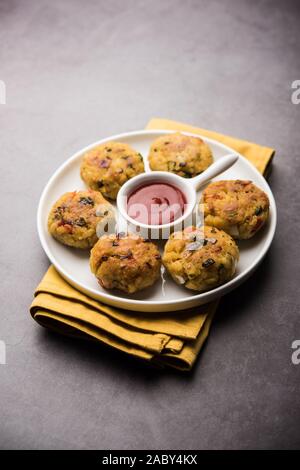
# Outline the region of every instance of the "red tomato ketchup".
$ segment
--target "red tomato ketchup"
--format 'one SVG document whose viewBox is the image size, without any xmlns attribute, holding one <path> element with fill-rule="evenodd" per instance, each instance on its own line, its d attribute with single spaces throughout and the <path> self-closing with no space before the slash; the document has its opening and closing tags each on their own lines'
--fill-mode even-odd
<svg viewBox="0 0 300 470">
<path fill-rule="evenodd" d="M 128 197 L 127 204 L 127 214 L 133 219 L 139 222 L 150 225 L 161 225 L 170 223 L 182 216 L 185 209 L 186 200 L 184 194 L 176 187 L 167 183 L 153 182 L 148 184 L 140 186 L 133 191 Z"/>
</svg>

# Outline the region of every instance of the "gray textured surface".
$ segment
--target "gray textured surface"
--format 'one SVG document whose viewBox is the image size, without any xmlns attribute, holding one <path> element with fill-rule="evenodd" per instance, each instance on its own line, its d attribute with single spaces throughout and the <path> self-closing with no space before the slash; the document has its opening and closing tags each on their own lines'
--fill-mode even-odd
<svg viewBox="0 0 300 470">
<path fill-rule="evenodd" d="M 299 131 L 300 105 L 291 104 L 291 82 L 300 78 L 300 7 L 297 1 L 157 1 L 35 1 L 0 0 L 0 78 L 7 84 L 7 104 L 0 106 L 1 185 L 1 292 L 0 338 L 7 343 L 7 365 L 0 365 L 0 448 L 199 448 L 295 448 L 300 446 L 300 367 L 291 363 L 291 342 L 300 338 L 299 292 L 299 201 L 298 192 L 300 135 Z M 48 178 L 60 163 L 75 151 L 91 142 L 114 133 L 141 128 L 154 116 L 176 119 L 275 147 L 277 154 L 270 182 L 278 203 L 279 223 L 276 239 L 265 261 L 252 279 L 223 301 L 209 338 L 192 375 L 153 371 L 113 351 L 48 333 L 33 322 L 28 313 L 33 291 L 48 264 L 37 237 L 35 219 L 39 196 Z"/>
</svg>

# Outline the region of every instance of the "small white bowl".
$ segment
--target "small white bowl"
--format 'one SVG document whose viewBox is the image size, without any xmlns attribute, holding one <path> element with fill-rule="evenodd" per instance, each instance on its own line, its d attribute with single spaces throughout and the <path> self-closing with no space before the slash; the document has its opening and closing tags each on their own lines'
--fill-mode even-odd
<svg viewBox="0 0 300 470">
<path fill-rule="evenodd" d="M 182 230 L 183 228 L 193 224 L 193 216 L 194 210 L 197 200 L 197 192 L 203 185 L 216 176 L 222 173 L 233 165 L 240 158 L 235 154 L 231 154 L 223 157 L 213 164 L 206 170 L 198 176 L 188 179 L 182 177 L 170 172 L 160 171 L 153 171 L 135 176 L 126 182 L 119 191 L 117 198 L 117 207 L 119 212 L 118 227 L 118 231 L 131 232 L 137 232 L 144 237 L 154 239 L 167 239 L 172 232 L 178 230 Z M 169 184 L 180 190 L 184 196 L 186 201 L 182 216 L 169 223 L 157 225 L 146 224 L 134 219 L 129 216 L 127 208 L 129 196 L 139 187 L 152 183 L 162 183 Z"/>
<path fill-rule="evenodd" d="M 121 188 L 117 197 L 117 204 L 119 215 L 122 217 L 117 221 L 121 231 L 137 232 L 144 237 L 154 239 L 168 238 L 171 232 L 177 229 L 179 230 L 185 220 L 191 219 L 194 208 L 196 204 L 196 192 L 193 186 L 186 183 L 186 181 L 181 177 L 175 174 L 161 171 L 153 171 L 153 172 L 141 174 L 127 181 Z M 128 215 L 127 208 L 128 198 L 137 188 L 152 183 L 167 183 L 179 189 L 183 194 L 186 200 L 182 216 L 169 223 L 157 225 L 146 224 L 134 219 Z"/>
</svg>

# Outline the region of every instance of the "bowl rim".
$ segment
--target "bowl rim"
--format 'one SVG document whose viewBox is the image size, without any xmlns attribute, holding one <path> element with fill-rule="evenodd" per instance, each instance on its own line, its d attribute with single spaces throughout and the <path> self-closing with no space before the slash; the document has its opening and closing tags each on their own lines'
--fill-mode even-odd
<svg viewBox="0 0 300 470">
<path fill-rule="evenodd" d="M 155 129 L 151 130 L 142 130 L 126 132 L 107 137 L 99 140 L 83 148 L 76 152 L 61 165 L 55 171 L 48 181 L 41 194 L 38 206 L 37 217 L 37 228 L 40 241 L 45 252 L 50 261 L 61 275 L 70 283 L 83 292 L 89 292 L 89 295 L 94 294 L 94 298 L 102 298 L 107 300 L 111 304 L 120 304 L 120 308 L 132 309 L 132 305 L 141 307 L 146 304 L 151 307 L 162 306 L 176 306 L 176 304 L 188 304 L 205 298 L 205 304 L 216 298 L 221 297 L 222 293 L 228 292 L 235 284 L 239 285 L 243 279 L 246 279 L 265 256 L 271 244 L 275 234 L 277 219 L 277 210 L 275 200 L 271 189 L 268 183 L 260 172 L 242 155 L 226 145 L 214 139 L 190 132 L 180 131 L 183 134 L 190 136 L 201 138 L 209 144 L 216 144 L 226 152 L 234 152 L 239 155 L 244 164 L 257 174 L 259 178 L 263 178 L 265 184 L 268 189 L 268 195 L 270 202 L 270 211 L 272 216 L 268 233 L 262 250 L 259 256 L 259 259 L 255 259 L 245 270 L 226 283 L 211 290 L 199 293 L 189 297 L 182 297 L 172 300 L 141 300 L 128 297 L 116 296 L 104 291 L 99 292 L 95 289 L 89 287 L 88 289 L 80 282 L 73 280 L 56 259 L 49 248 L 44 233 L 44 228 L 45 216 L 43 212 L 43 206 L 47 197 L 48 191 L 60 172 L 61 172 L 77 158 L 96 146 L 109 141 L 124 139 L 141 135 L 161 135 L 170 134 L 178 131 L 167 129 Z"/>
</svg>

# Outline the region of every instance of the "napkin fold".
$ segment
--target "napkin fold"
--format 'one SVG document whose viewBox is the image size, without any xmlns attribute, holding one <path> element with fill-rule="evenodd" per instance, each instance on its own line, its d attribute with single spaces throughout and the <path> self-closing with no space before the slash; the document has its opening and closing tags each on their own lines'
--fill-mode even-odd
<svg viewBox="0 0 300 470">
<path fill-rule="evenodd" d="M 120 309 L 103 304 L 78 291 L 64 280 L 51 265 L 35 291 L 35 296 L 30 308 L 31 315 L 40 325 L 66 335 L 102 342 L 121 351 L 159 366 L 168 366 L 183 370 L 190 370 L 194 364 L 201 349 L 208 335 L 213 317 L 218 305 L 218 301 L 191 309 L 177 312 L 149 313 L 129 311 Z M 203 129 L 164 119 L 152 119 L 147 125 L 146 129 L 160 129 L 186 131 L 212 138 L 221 142 L 242 154 L 252 162 L 261 173 L 265 174 L 275 153 L 273 149 Z"/>
</svg>

